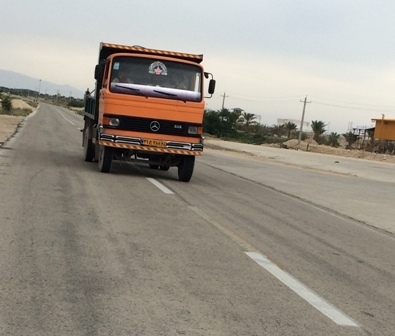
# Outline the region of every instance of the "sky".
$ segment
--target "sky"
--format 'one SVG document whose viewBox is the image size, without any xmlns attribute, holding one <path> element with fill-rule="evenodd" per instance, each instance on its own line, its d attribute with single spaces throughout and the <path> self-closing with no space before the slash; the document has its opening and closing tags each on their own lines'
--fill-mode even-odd
<svg viewBox="0 0 395 336">
<path fill-rule="evenodd" d="M 70 0 L 66 1 L 44 0 L 0 0 L 0 68 L 58 84 L 67 84 L 83 91 L 94 88 L 94 68 L 97 62 L 100 42 L 104 42 L 200 54 L 204 54 L 203 67 L 216 78 L 216 91 L 212 98 L 206 100 L 207 108 L 213 110 L 239 108 L 256 115 L 259 122 L 271 126 L 281 119 L 301 120 L 305 97 L 307 102 L 304 117 L 304 122 L 323 121 L 328 132 L 346 133 L 351 127 L 372 127 L 372 118 L 395 118 L 395 2 L 378 0 L 246 0 L 242 1 L 226 0 L 120 0 L 114 1 L 92 0 Z"/>
</svg>

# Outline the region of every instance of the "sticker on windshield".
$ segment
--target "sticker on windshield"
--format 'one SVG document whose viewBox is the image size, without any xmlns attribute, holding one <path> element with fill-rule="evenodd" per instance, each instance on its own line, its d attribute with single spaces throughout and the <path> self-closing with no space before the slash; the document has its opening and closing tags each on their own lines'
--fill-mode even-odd
<svg viewBox="0 0 395 336">
<path fill-rule="evenodd" d="M 115 62 L 113 66 L 114 71 L 115 70 L 119 70 L 120 65 L 119 62 Z"/>
<path fill-rule="evenodd" d="M 161 62 L 157 61 L 153 63 L 152 63 L 149 68 L 149 72 L 150 74 L 163 75 L 167 75 L 167 67 Z"/>
</svg>

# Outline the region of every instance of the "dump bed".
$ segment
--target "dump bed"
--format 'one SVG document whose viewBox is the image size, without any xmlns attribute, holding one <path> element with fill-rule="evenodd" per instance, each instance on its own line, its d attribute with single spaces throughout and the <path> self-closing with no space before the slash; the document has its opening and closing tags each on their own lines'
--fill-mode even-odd
<svg viewBox="0 0 395 336">
<path fill-rule="evenodd" d="M 143 54 L 163 56 L 175 58 L 200 63 L 203 61 L 203 55 L 199 54 L 181 53 L 183 52 L 168 51 L 156 49 L 152 49 L 146 48 L 139 46 L 127 46 L 123 45 L 106 43 L 103 42 L 100 44 L 99 61 L 106 59 L 109 56 L 115 53 L 126 53 Z"/>
</svg>

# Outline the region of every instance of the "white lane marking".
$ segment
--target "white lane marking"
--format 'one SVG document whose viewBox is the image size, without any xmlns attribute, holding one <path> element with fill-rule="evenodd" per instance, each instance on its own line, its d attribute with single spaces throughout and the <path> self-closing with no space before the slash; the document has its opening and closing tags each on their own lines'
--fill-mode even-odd
<svg viewBox="0 0 395 336">
<path fill-rule="evenodd" d="M 307 287 L 293 277 L 289 274 L 282 270 L 250 244 L 246 241 L 211 218 L 205 213 L 197 207 L 189 206 L 190 209 L 215 227 L 244 249 L 255 252 L 245 252 L 248 256 L 268 271 L 278 279 L 322 313 L 339 325 L 343 326 L 360 327 L 358 324 L 335 307 L 326 301 Z"/>
<path fill-rule="evenodd" d="M 246 252 L 247 255 L 262 267 L 269 272 L 284 284 L 322 313 L 332 320 L 337 324 L 343 326 L 358 327 L 360 326 L 350 318 L 335 307 L 326 301 L 303 284 L 286 272 L 282 270 L 268 259 L 267 257 L 259 253 L 253 252 Z"/>
<path fill-rule="evenodd" d="M 152 178 L 147 178 L 148 182 L 149 181 L 157 187 L 162 191 L 167 194 L 175 194 L 172 191 L 162 184 L 156 180 Z"/>
<path fill-rule="evenodd" d="M 74 126 L 76 126 L 72 121 L 68 119 L 59 111 L 57 111 L 65 120 Z"/>
</svg>

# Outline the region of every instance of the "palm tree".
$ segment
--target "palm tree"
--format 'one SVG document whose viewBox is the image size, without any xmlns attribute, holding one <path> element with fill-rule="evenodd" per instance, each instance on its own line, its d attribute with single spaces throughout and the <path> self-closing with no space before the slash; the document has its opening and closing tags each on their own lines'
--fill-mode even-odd
<svg viewBox="0 0 395 336">
<path fill-rule="evenodd" d="M 280 125 L 275 125 L 275 123 L 272 127 L 272 134 L 274 135 L 278 135 L 276 136 L 281 137 L 284 133 L 284 128 L 285 128 L 284 124 Z"/>
<path fill-rule="evenodd" d="M 235 130 L 236 128 L 238 118 L 239 120 L 239 115 L 236 114 L 229 111 L 228 109 L 224 108 L 219 112 L 219 116 L 221 121 L 225 126 L 226 128 L 230 130 L 231 129 Z"/>
<path fill-rule="evenodd" d="M 290 139 L 290 136 L 292 131 L 296 131 L 297 127 L 297 125 L 295 123 L 289 122 L 285 124 L 284 125 L 284 126 L 287 131 L 287 139 Z"/>
<path fill-rule="evenodd" d="M 242 115 L 244 119 L 245 123 L 245 125 L 248 129 L 248 127 L 253 121 L 256 117 L 256 115 L 252 113 L 243 112 Z"/>
<path fill-rule="evenodd" d="M 252 113 L 242 112 L 242 114 L 240 118 L 242 122 L 243 124 L 244 122 L 244 128 L 247 132 L 249 130 L 250 126 L 257 124 L 255 123 L 257 122 L 253 121 L 256 117 L 256 115 Z"/>
<path fill-rule="evenodd" d="M 335 133 L 337 132 L 333 132 L 329 135 L 328 139 L 327 144 L 333 147 L 337 147 L 340 146 L 338 139 L 339 139 L 340 135 L 340 134 Z"/>
<path fill-rule="evenodd" d="M 350 131 L 351 132 L 344 133 L 343 135 L 345 138 L 347 142 L 347 149 L 351 149 L 352 145 L 358 140 L 358 135 L 357 135 Z"/>
<path fill-rule="evenodd" d="M 326 130 L 325 131 L 326 124 L 322 121 L 312 121 L 311 126 L 314 133 L 314 137 L 312 138 L 317 142 L 319 142 L 319 138 Z"/>
</svg>

